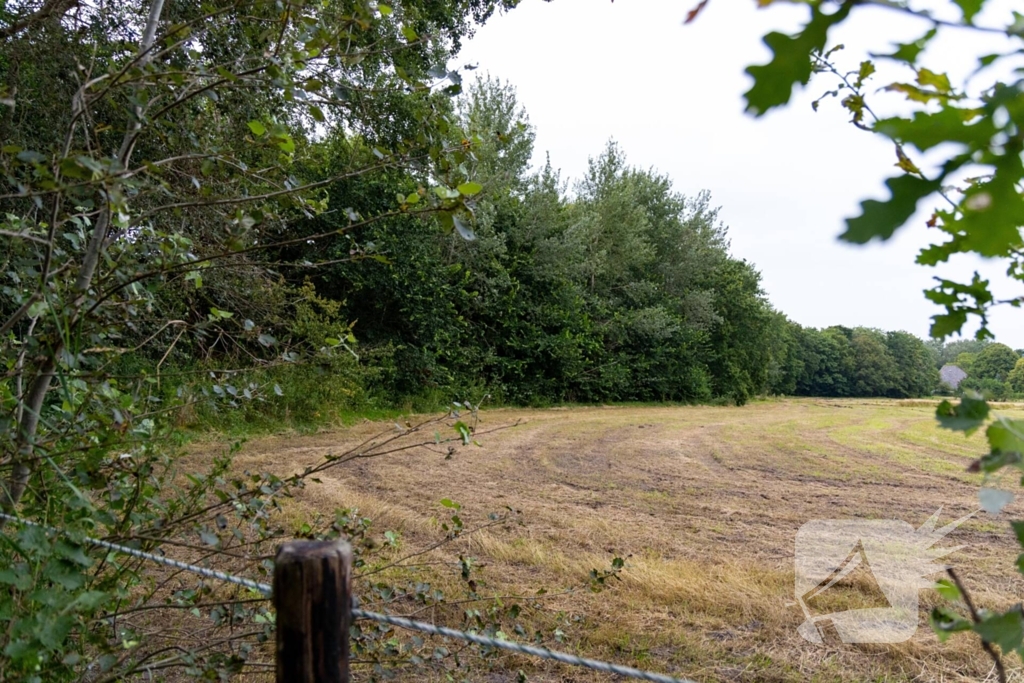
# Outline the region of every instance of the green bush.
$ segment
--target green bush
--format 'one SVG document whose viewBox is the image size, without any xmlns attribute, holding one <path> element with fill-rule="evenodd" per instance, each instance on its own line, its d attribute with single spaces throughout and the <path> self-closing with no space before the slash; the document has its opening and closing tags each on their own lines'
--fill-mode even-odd
<svg viewBox="0 0 1024 683">
<path fill-rule="evenodd" d="M 971 391 L 979 393 L 987 399 L 994 400 L 1005 400 L 1011 396 L 1011 391 L 1008 383 L 993 379 L 965 378 L 957 388 L 961 396 L 967 391 Z"/>
</svg>

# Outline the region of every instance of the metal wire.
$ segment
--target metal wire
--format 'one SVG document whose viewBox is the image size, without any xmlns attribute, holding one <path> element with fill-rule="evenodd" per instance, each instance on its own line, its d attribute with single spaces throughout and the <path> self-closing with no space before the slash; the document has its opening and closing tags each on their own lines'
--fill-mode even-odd
<svg viewBox="0 0 1024 683">
<path fill-rule="evenodd" d="M 187 563 L 129 547 L 90 537 L 86 537 L 82 540 L 87 544 L 105 548 L 112 551 L 136 557 L 166 566 L 190 572 L 211 579 L 215 579 L 249 588 L 269 597 L 272 592 L 272 586 L 216 570 Z M 47 530 L 56 533 L 63 533 L 58 529 L 0 512 L 0 518 Z"/>
<path fill-rule="evenodd" d="M 350 612 L 354 618 L 370 620 L 410 630 L 457 639 L 477 644 L 591 669 L 620 676 L 658 683 L 695 683 L 694 681 L 587 658 L 548 649 L 461 631 L 403 617 L 368 611 L 353 607 Z M 252 589 L 268 597 L 272 596 L 272 587 L 267 584 L 204 567 L 194 565 L 103 540 L 85 537 L 85 543 L 199 575 Z M 43 529 L 56 533 L 63 533 L 58 529 L 0 512 L 0 518 Z"/>
<path fill-rule="evenodd" d="M 351 613 L 356 617 L 390 624 L 401 628 L 454 638 L 478 644 L 502 649 L 518 653 L 556 661 L 571 665 L 584 667 L 611 674 L 658 683 L 696 683 L 688 679 L 681 679 L 664 674 L 655 673 L 615 664 L 576 656 L 571 654 L 470 633 L 396 616 L 366 611 L 354 608 Z"/>
</svg>

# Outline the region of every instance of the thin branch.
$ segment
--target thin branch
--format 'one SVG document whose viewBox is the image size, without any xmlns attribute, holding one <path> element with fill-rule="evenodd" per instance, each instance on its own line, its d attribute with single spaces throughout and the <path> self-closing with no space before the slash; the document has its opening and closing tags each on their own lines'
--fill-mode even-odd
<svg viewBox="0 0 1024 683">
<path fill-rule="evenodd" d="M 257 195 L 226 197 L 209 201 L 195 202 L 177 202 L 158 206 L 139 216 L 138 220 L 143 221 L 154 215 L 181 208 L 198 208 L 214 206 L 237 205 L 271 199 L 286 195 L 306 192 L 324 187 L 340 181 L 360 176 L 364 174 L 399 166 L 399 160 L 389 159 L 389 160 L 353 171 L 334 176 L 298 187 L 281 189 Z M 302 238 L 297 241 L 309 238 Z"/>
<path fill-rule="evenodd" d="M 868 5 L 896 11 L 931 23 L 937 26 L 971 30 L 1008 36 L 1012 35 L 1008 29 L 982 26 L 978 26 L 972 23 L 967 23 L 938 19 L 926 10 L 916 10 L 903 3 L 892 0 L 860 0 L 861 5 Z"/>
<path fill-rule="evenodd" d="M 428 553 L 456 540 L 456 539 L 471 535 L 478 531 L 508 522 L 507 518 L 502 517 L 477 526 L 463 532 L 456 538 L 451 538 L 447 537 L 419 551 L 406 555 L 383 566 L 364 572 L 356 574 L 354 578 L 361 579 L 384 571 L 388 569 L 407 566 L 401 564 L 405 561 Z"/>
<path fill-rule="evenodd" d="M 980 616 L 966 588 L 952 567 L 948 567 L 947 573 L 958 589 L 963 600 L 968 609 L 973 621 L 977 624 L 982 622 Z M 983 639 L 981 642 L 983 648 L 993 661 L 995 666 L 999 683 L 1007 683 L 1006 670 L 999 654 L 990 643 Z"/>
<path fill-rule="evenodd" d="M 4 335 L 22 318 L 26 315 L 31 306 L 42 298 L 41 292 L 37 290 L 26 301 L 23 305 L 16 310 L 0 328 L 0 338 Z"/>
<path fill-rule="evenodd" d="M 34 24 L 44 21 L 54 14 L 63 15 L 78 5 L 78 0 L 45 0 L 38 10 L 0 29 L 0 40 L 6 40 L 14 37 L 18 33 Z"/>
<path fill-rule="evenodd" d="M 22 239 L 38 243 L 44 245 L 48 245 L 49 243 L 45 238 L 39 237 L 23 232 L 16 232 L 4 230 L 0 230 L 0 236 L 7 237 L 14 239 Z"/>
<path fill-rule="evenodd" d="M 161 269 L 144 272 L 125 281 L 97 298 L 92 307 L 84 315 L 91 315 L 99 306 L 119 291 L 138 282 L 154 277 L 189 269 L 197 265 L 244 254 L 314 241 L 341 234 L 364 227 L 383 219 L 405 215 L 417 216 L 439 212 L 441 208 L 432 208 L 413 212 L 399 210 L 387 212 L 349 224 L 345 227 L 325 232 L 266 244 L 260 244 L 236 251 L 221 252 L 213 255 L 182 263 Z"/>
</svg>

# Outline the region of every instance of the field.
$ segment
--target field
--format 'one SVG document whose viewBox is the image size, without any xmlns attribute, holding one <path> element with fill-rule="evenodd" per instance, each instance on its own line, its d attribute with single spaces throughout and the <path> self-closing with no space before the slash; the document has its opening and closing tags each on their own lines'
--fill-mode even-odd
<svg viewBox="0 0 1024 683">
<path fill-rule="evenodd" d="M 451 513 L 438 503 L 445 498 L 459 502 L 467 529 L 486 522 L 488 513 L 514 507 L 522 523 L 494 525 L 455 541 L 454 548 L 428 552 L 371 580 L 415 576 L 456 595 L 461 581 L 441 561 L 462 553 L 480 563 L 476 589 L 480 596 L 531 596 L 542 586 L 550 592 L 522 614 L 528 631 L 562 629 L 564 642 L 548 644 L 581 654 L 704 681 L 951 681 L 995 678 L 974 637 L 960 634 L 941 646 L 927 625 L 927 612 L 939 599 L 933 590 L 921 591 L 921 626 L 911 641 L 892 645 L 812 645 L 796 634 L 804 616 L 794 601 L 793 542 L 800 525 L 818 518 L 895 518 L 918 526 L 941 507 L 940 525 L 977 510 L 979 476 L 966 473 L 966 466 L 983 451 L 984 440 L 937 429 L 929 402 L 789 400 L 734 407 L 611 407 L 483 411 L 478 447 L 463 448 L 452 459 L 422 449 L 354 462 L 331 471 L 294 501 L 290 515 L 354 506 L 374 521 L 374 542 L 384 543 L 383 532 L 392 529 L 396 557 L 430 547 L 442 536 L 437 525 Z M 1009 533 L 1006 513 L 997 517 L 981 512 L 938 544 L 964 547 L 947 557 L 981 605 L 1003 607 L 1019 600 L 1024 582 L 1012 569 L 1019 550 Z M 287 473 L 361 441 L 388 425 L 368 423 L 309 435 L 275 436 L 248 441 L 239 455 L 241 465 Z M 475 671 L 472 680 L 514 681 L 518 670 L 537 681 L 610 680 L 604 675 L 509 655 Z M 607 568 L 615 555 L 627 559 L 620 578 L 598 594 L 586 589 L 588 571 Z M 391 609 L 458 627 L 464 605 L 424 610 L 398 602 Z M 849 580 L 824 605 L 832 612 L 858 603 L 866 586 Z M 1006 510 L 1019 516 L 1023 508 L 1016 502 Z"/>
</svg>

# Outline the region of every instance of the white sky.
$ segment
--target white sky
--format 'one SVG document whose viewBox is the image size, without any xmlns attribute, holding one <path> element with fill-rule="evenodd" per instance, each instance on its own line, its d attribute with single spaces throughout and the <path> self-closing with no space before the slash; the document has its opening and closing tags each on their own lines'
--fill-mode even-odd
<svg viewBox="0 0 1024 683">
<path fill-rule="evenodd" d="M 833 84 L 821 75 L 787 107 L 756 120 L 744 114 L 742 96 L 751 83 L 743 68 L 766 62 L 771 54 L 759 39 L 771 29 L 794 30 L 807 15 L 805 8 L 785 6 L 757 10 L 754 0 L 712 0 L 696 23 L 684 26 L 681 20 L 696 1 L 650 0 L 524 0 L 516 10 L 492 18 L 464 48 L 456 64 L 478 63 L 480 71 L 513 83 L 537 133 L 535 164 L 542 165 L 546 151 L 565 178 L 578 178 L 611 137 L 618 141 L 632 165 L 653 168 L 672 177 L 677 190 L 689 196 L 708 188 L 729 230 L 733 254 L 756 263 L 772 305 L 800 324 L 819 327 L 837 324 L 906 330 L 927 338 L 931 315 L 941 312 L 921 294 L 936 275 L 967 280 L 975 268 L 991 279 L 997 297 L 1021 295 L 1001 274 L 1005 267 L 964 256 L 936 270 L 914 264 L 916 251 L 932 237 L 924 225 L 929 209 L 887 243 L 860 247 L 838 242 L 844 218 L 856 215 L 860 199 L 888 197 L 881 182 L 895 171 L 893 147 L 880 138 L 853 128 L 836 100 L 826 100 L 815 114 L 809 103 Z M 841 63 L 854 69 L 867 52 L 886 52 L 893 41 L 919 37 L 929 26 L 885 9 L 860 8 L 832 41 L 846 44 Z M 991 39 L 958 32 L 929 47 L 925 63 L 961 70 L 974 65 L 974 55 L 995 51 L 1000 45 Z M 998 340 L 1017 348 L 1024 347 L 1024 311 L 1004 307 L 993 315 L 991 327 Z M 899 107 L 899 102 L 883 99 L 878 104 Z"/>
</svg>

